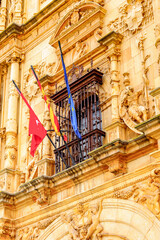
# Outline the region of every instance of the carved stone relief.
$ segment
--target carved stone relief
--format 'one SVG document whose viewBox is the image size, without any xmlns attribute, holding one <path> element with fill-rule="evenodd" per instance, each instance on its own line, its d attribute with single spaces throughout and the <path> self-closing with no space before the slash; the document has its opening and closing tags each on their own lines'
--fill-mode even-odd
<svg viewBox="0 0 160 240">
<path fill-rule="evenodd" d="M 120 16 L 109 23 L 108 26 L 109 31 L 113 31 L 113 30 L 117 32 L 122 33 L 125 35 L 126 35 L 128 31 L 132 33 L 133 34 L 140 30 L 143 25 L 148 23 L 148 22 L 153 20 L 153 9 L 152 0 L 143 0 L 145 1 L 137 0 L 127 0 L 127 3 L 121 6 L 120 6 L 119 10 Z"/>
<path fill-rule="evenodd" d="M 24 229 L 19 229 L 16 233 L 16 238 L 14 239 L 19 240 L 25 240 L 38 239 L 38 238 L 43 231 L 59 216 L 57 214 L 56 216 L 48 218 L 49 219 L 43 220 L 34 225 L 30 227 L 22 228 Z"/>
<path fill-rule="evenodd" d="M 60 41 L 62 47 L 64 58 L 66 53 L 68 54 L 68 60 L 67 65 L 69 65 L 91 51 L 95 48 L 99 46 L 99 43 L 97 42 L 102 36 L 103 19 L 105 15 L 106 10 L 98 4 L 93 2 L 89 2 L 81 1 L 80 4 L 78 3 L 71 8 L 67 8 L 64 14 L 59 23 L 55 29 L 53 36 L 51 37 L 50 44 L 55 48 L 58 61 L 56 71 L 59 71 L 61 68 L 61 64 L 59 52 L 58 41 Z M 90 38 L 94 38 L 93 44 L 91 44 Z M 101 0 L 97 2 L 102 2 Z"/>
<path fill-rule="evenodd" d="M 75 61 L 86 54 L 89 50 L 89 47 L 87 42 L 77 42 L 73 51 L 72 58 L 73 58 L 73 62 Z"/>
<path fill-rule="evenodd" d="M 22 0 L 10 0 L 9 3 L 10 7 L 9 5 L 8 18 L 9 18 L 8 21 L 10 25 L 13 21 L 14 22 L 21 24 L 22 22 L 21 16 L 22 12 Z"/>
<path fill-rule="evenodd" d="M 124 78 L 125 76 L 124 83 L 125 87 L 121 92 L 120 97 L 119 112 L 120 116 L 128 127 L 135 132 L 140 134 L 142 133 L 135 129 L 135 126 L 140 123 L 147 120 L 147 108 L 146 110 L 145 106 L 141 105 L 139 101 L 140 96 L 142 96 L 142 90 L 137 91 L 135 92 L 133 87 L 130 86 L 129 73 L 124 73 Z"/>
<path fill-rule="evenodd" d="M 142 183 L 136 184 L 129 189 L 122 191 L 118 191 L 114 193 L 112 197 L 114 198 L 129 199 L 134 201 L 142 205 L 147 208 L 159 219 L 160 219 L 160 203 L 159 199 L 160 193 L 160 169 L 156 169 L 154 170 L 153 170 L 150 177 Z"/>
<path fill-rule="evenodd" d="M 81 203 L 80 202 L 72 213 L 68 214 L 65 213 L 61 215 L 63 222 L 67 224 L 69 233 L 70 239 L 75 240 L 80 240 L 99 239 L 98 235 L 102 232 L 103 228 L 101 224 L 100 223 L 100 216 L 102 209 L 102 203 L 103 199 L 102 198 L 99 204 L 92 205 L 88 207 L 89 206 L 83 206 L 85 205 Z"/>
<path fill-rule="evenodd" d="M 32 72 L 30 68 L 29 70 L 24 76 L 24 88 L 26 95 L 29 99 L 30 100 L 32 100 L 33 97 L 35 97 L 39 89 L 39 86 L 38 88 L 37 83 L 35 77 L 34 77 Z M 55 71 L 55 67 L 56 63 L 55 62 L 46 64 L 46 62 L 42 62 L 41 64 L 34 66 L 34 68 L 39 78 L 39 79 L 47 75 L 51 76 L 54 75 Z"/>
</svg>

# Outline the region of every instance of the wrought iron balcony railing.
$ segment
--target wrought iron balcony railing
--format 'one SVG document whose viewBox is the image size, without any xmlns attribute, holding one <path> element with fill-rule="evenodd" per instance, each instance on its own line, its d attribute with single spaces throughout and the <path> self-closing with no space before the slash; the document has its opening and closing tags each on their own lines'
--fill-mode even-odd
<svg viewBox="0 0 160 240">
<path fill-rule="evenodd" d="M 68 104 L 68 100 L 67 89 L 65 88 L 60 91 L 56 93 L 51 97 L 56 105 L 56 115 L 58 116 L 60 125 L 63 130 L 66 134 L 68 139 L 67 144 L 73 157 L 76 164 L 88 158 L 89 158 L 89 152 L 101 146 L 102 144 L 102 139 L 105 134 L 102 130 L 102 120 L 101 113 L 99 105 L 99 85 L 102 84 L 102 73 L 94 69 L 93 69 L 82 77 L 76 79 L 74 74 L 74 81 L 70 82 L 70 87 L 75 106 L 77 118 L 78 126 L 80 132 L 83 139 L 79 142 L 72 128 L 70 118 L 70 109 Z M 62 140 L 59 136 L 56 136 L 55 141 L 56 146 L 62 155 L 66 162 L 68 166 L 72 166 L 72 162 L 68 152 Z M 55 150 L 55 173 L 62 171 L 65 167 Z"/>
</svg>

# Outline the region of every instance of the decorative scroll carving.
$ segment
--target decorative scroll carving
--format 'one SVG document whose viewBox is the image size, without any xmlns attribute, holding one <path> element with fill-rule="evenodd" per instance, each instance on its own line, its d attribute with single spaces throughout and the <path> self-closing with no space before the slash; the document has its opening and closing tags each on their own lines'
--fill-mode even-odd
<svg viewBox="0 0 160 240">
<path fill-rule="evenodd" d="M 142 105 L 140 105 L 139 98 L 142 94 L 142 90 L 135 92 L 134 93 L 134 88 L 130 86 L 129 73 L 124 73 L 125 80 L 124 81 L 125 89 L 123 90 L 122 91 L 120 95 L 120 101 L 119 110 L 120 116 L 124 121 L 127 126 L 132 130 L 137 133 L 141 134 L 142 133 L 135 129 L 135 126 L 140 123 L 147 120 L 147 112 L 146 108 Z"/>
<path fill-rule="evenodd" d="M 144 182 L 140 184 L 137 184 L 133 186 L 130 189 L 122 191 L 118 191 L 114 193 L 112 197 L 116 198 L 127 199 L 133 200 L 138 203 L 141 204 L 147 208 L 159 219 L 160 219 L 160 199 L 159 201 L 160 195 L 160 169 L 157 169 L 153 170 L 149 179 Z"/>
<path fill-rule="evenodd" d="M 110 32 L 111 31 L 115 30 L 114 31 L 125 34 L 128 31 L 132 33 L 133 34 L 139 30 L 140 30 L 142 26 L 152 20 L 153 20 L 153 9 L 152 0 L 143 0 L 145 1 L 137 0 L 127 0 L 127 4 L 125 4 L 119 8 L 120 16 L 114 20 L 110 22 L 108 26 Z"/>
<path fill-rule="evenodd" d="M 102 198 L 99 204 L 91 205 L 90 207 L 86 207 L 81 203 L 78 204 L 74 212 L 73 214 L 73 212 L 70 214 L 62 214 L 61 216 L 63 221 L 67 224 L 70 237 L 70 239 L 75 240 L 88 240 L 92 238 L 93 239 L 99 239 L 98 237 L 99 233 L 103 230 L 103 228 L 100 223 L 99 218 L 100 220 L 100 216 L 102 209 L 102 203 L 103 199 Z"/>
</svg>

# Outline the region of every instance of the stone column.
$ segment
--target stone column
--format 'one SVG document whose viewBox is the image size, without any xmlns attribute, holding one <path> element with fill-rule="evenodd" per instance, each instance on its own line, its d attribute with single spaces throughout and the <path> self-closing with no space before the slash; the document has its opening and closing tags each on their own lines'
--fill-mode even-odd
<svg viewBox="0 0 160 240">
<path fill-rule="evenodd" d="M 17 115 L 18 103 L 18 99 L 19 95 L 12 81 L 12 79 L 13 79 L 19 87 L 19 65 L 21 60 L 22 60 L 18 54 L 14 52 L 8 59 L 8 64 L 10 64 L 10 73 L 9 86 L 8 105 L 8 115 L 6 125 L 6 138 L 5 157 L 5 168 L 14 169 L 15 169 L 16 164 L 17 160 Z"/>
</svg>

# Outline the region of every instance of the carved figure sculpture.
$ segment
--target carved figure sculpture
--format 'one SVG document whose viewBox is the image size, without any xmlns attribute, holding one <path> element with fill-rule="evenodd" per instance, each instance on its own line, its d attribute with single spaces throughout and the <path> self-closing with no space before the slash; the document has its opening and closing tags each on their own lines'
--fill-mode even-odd
<svg viewBox="0 0 160 240">
<path fill-rule="evenodd" d="M 68 225 L 68 230 L 70 235 L 70 239 L 72 240 L 73 238 L 73 240 L 78 238 L 78 231 L 77 231 L 78 229 L 75 224 L 71 215 L 62 214 L 61 216 L 63 221 Z"/>
<path fill-rule="evenodd" d="M 88 227 L 88 232 L 86 237 L 85 240 L 89 240 L 92 235 L 94 240 L 98 240 L 98 235 L 103 229 L 102 225 L 100 223 L 100 216 L 102 209 L 102 203 L 103 199 L 101 199 L 100 204 L 101 205 L 96 204 L 96 205 L 91 207 L 90 210 L 91 214 L 90 223 L 91 224 L 89 228 Z"/>
<path fill-rule="evenodd" d="M 140 203 L 147 207 L 147 208 L 157 216 L 159 216 L 160 214 L 160 180 L 157 178 L 150 177 L 148 180 L 148 182 L 140 186 L 135 192 L 133 196 L 134 200 L 138 203 Z"/>
<path fill-rule="evenodd" d="M 134 92 L 134 88 L 129 85 L 130 83 L 129 79 L 128 77 L 126 82 L 126 78 L 124 82 L 125 86 L 125 87 L 124 91 L 123 89 L 120 95 L 120 105 L 119 110 L 120 116 L 124 121 L 129 128 L 134 131 L 138 133 L 141 133 L 135 129 L 136 124 L 138 124 L 142 122 L 147 120 L 147 112 L 145 107 L 141 105 L 140 106 L 139 99 L 140 95 L 142 95 L 142 91 L 141 90 L 136 92 Z M 129 74 L 128 75 L 129 77 Z"/>
<path fill-rule="evenodd" d="M 70 214 L 62 214 L 62 220 L 68 225 L 68 229 L 70 237 L 70 240 L 87 240 L 92 239 L 96 240 L 100 239 L 98 237 L 99 233 L 103 230 L 103 228 L 100 223 L 100 216 L 102 209 L 102 202 L 103 200 L 102 199 L 99 205 L 98 204 L 90 207 L 90 209 L 86 208 L 82 203 L 79 203 L 76 208 L 74 213 Z"/>
<path fill-rule="evenodd" d="M 30 180 L 33 179 L 35 171 L 36 171 L 35 167 L 35 163 L 39 160 L 39 154 L 38 150 L 36 150 L 34 158 L 30 161 L 26 169 L 26 180 Z"/>
<path fill-rule="evenodd" d="M 14 13 L 15 9 L 15 5 L 16 1 L 15 0 L 11 0 L 10 3 L 9 16 L 9 22 L 10 24 L 13 20 Z"/>
</svg>

